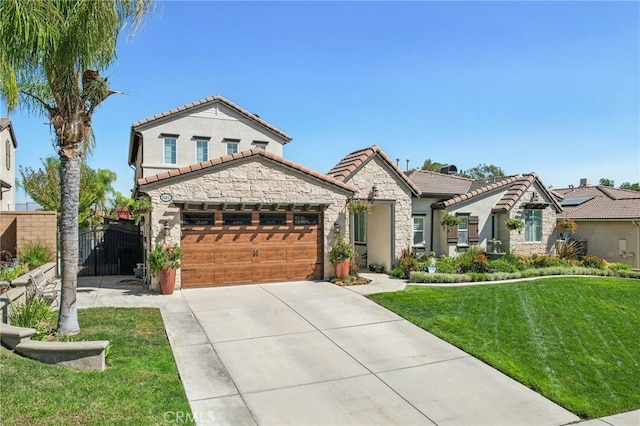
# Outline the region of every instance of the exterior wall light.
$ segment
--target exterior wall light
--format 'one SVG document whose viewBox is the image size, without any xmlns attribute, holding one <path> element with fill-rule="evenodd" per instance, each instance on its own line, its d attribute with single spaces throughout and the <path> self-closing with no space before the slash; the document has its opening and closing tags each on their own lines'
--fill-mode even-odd
<svg viewBox="0 0 640 426">
<path fill-rule="evenodd" d="M 339 223 L 339 222 L 336 221 L 333 226 L 334 233 L 339 234 L 340 232 L 341 227 Z"/>
</svg>

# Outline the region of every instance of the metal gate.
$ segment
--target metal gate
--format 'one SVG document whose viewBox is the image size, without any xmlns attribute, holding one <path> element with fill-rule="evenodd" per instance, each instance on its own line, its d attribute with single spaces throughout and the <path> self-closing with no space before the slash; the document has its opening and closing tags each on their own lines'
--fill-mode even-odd
<svg viewBox="0 0 640 426">
<path fill-rule="evenodd" d="M 122 222 L 110 224 L 84 230 L 79 233 L 79 261 L 78 276 L 123 275 L 133 275 L 137 264 L 143 262 L 142 237 L 138 227 L 131 223 Z"/>
</svg>

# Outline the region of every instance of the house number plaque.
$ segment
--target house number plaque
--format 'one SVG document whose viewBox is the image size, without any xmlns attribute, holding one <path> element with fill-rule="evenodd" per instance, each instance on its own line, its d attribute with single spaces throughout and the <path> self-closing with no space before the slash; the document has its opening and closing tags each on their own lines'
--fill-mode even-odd
<svg viewBox="0 0 640 426">
<path fill-rule="evenodd" d="M 167 193 L 164 193 L 159 196 L 160 200 L 164 202 L 168 202 L 172 200 L 172 195 Z"/>
</svg>

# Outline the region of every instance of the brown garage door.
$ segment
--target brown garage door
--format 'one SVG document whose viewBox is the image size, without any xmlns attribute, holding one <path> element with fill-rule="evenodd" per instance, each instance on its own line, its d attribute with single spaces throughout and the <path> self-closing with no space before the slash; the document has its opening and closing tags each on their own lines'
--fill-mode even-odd
<svg viewBox="0 0 640 426">
<path fill-rule="evenodd" d="M 227 212 L 212 212 L 210 213 L 183 213 L 182 237 L 181 244 L 184 254 L 181 267 L 182 286 L 186 288 L 212 286 L 320 279 L 322 275 L 322 213 L 299 213 L 291 212 L 271 213 L 253 212 L 249 213 Z"/>
</svg>

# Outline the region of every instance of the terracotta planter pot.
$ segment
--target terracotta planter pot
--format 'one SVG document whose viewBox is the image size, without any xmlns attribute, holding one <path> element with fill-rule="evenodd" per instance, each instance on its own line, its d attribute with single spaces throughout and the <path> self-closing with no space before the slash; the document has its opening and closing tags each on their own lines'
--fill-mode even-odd
<svg viewBox="0 0 640 426">
<path fill-rule="evenodd" d="M 334 264 L 335 269 L 336 277 L 340 279 L 343 279 L 349 276 L 350 268 L 350 260 L 344 260 L 346 261 L 339 262 Z"/>
<path fill-rule="evenodd" d="M 162 270 L 158 271 L 158 280 L 161 294 L 167 294 L 165 295 L 173 294 L 175 286 L 175 282 L 176 270 L 174 269 L 170 269 L 166 270 Z"/>
</svg>

